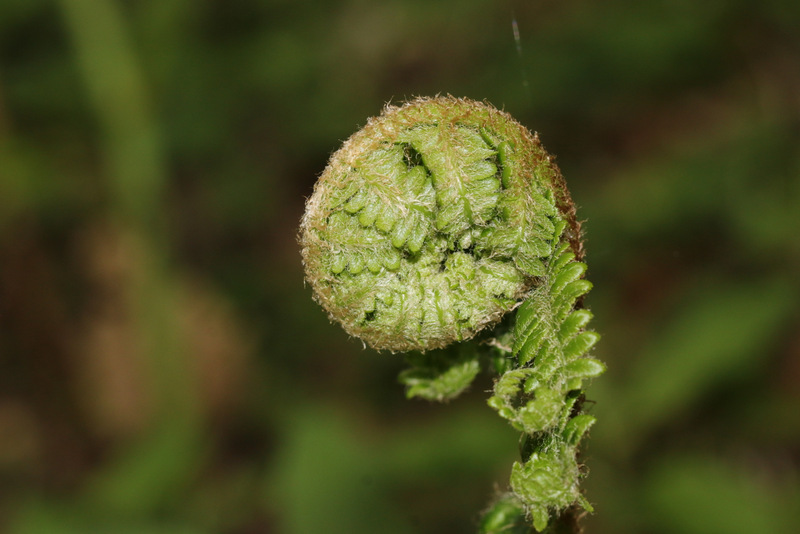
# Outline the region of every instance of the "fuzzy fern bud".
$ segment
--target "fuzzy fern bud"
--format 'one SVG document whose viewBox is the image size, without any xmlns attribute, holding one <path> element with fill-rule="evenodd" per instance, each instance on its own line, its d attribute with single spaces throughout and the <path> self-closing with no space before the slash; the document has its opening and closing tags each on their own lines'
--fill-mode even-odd
<svg viewBox="0 0 800 534">
<path fill-rule="evenodd" d="M 507 114 L 483 103 L 449 97 L 415 100 L 401 107 L 388 107 L 346 142 L 333 156 L 316 185 L 301 224 L 301 245 L 307 279 L 324 309 L 350 333 L 377 349 L 399 351 L 435 349 L 470 338 L 518 305 L 545 272 L 544 260 L 552 255 L 567 216 L 574 234 L 578 234 L 573 212 L 560 173 L 535 136 Z"/>
</svg>

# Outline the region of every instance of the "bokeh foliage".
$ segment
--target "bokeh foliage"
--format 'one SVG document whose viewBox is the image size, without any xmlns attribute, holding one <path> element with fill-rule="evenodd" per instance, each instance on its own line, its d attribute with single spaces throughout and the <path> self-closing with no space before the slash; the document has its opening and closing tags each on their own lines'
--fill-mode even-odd
<svg viewBox="0 0 800 534">
<path fill-rule="evenodd" d="M 0 530 L 15 533 L 469 532 L 475 528 L 480 510 L 517 455 L 516 434 L 486 406 L 488 380 L 446 406 L 406 400 L 397 379 L 403 359 L 366 350 L 328 321 L 303 284 L 296 234 L 303 203 L 331 151 L 388 100 L 440 93 L 488 100 L 536 131 L 558 160 L 585 222 L 592 292 L 586 301 L 604 338 L 594 353 L 610 370 L 588 390 L 598 422 L 586 440 L 587 497 L 598 512 L 585 520 L 588 533 L 792 533 L 800 521 L 800 3 L 790 0 L 633 1 L 386 1 L 4 0 L 0 10 Z"/>
</svg>

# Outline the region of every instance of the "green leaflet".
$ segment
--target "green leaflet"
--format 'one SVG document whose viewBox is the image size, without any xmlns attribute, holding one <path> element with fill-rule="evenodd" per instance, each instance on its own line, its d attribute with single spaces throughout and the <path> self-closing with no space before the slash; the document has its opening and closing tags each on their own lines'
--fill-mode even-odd
<svg viewBox="0 0 800 534">
<path fill-rule="evenodd" d="M 412 366 L 400 374 L 399 381 L 407 387 L 405 395 L 409 398 L 415 397 L 437 401 L 445 401 L 456 397 L 468 388 L 480 371 L 479 355 L 473 345 L 463 344 L 452 348 L 422 353 L 410 353 L 406 359 Z"/>
<path fill-rule="evenodd" d="M 525 435 L 532 445 L 527 457 L 513 465 L 510 484 L 514 495 L 530 517 L 536 529 L 542 532 L 547 526 L 551 516 L 576 503 L 588 511 L 592 508 L 579 492 L 580 470 L 575 457 L 581 439 L 595 422 L 594 417 L 586 414 L 573 415 L 585 379 L 601 375 L 606 370 L 603 363 L 586 355 L 599 339 L 598 333 L 584 329 L 593 315 L 587 310 L 575 309 L 577 300 L 591 290 L 591 284 L 582 278 L 586 270 L 585 264 L 578 262 L 566 243 L 561 243 L 546 265 L 541 282 L 517 311 L 510 356 L 515 358 L 518 366 L 504 373 L 495 383 L 494 394 L 488 401 L 489 405 Z"/>
<path fill-rule="evenodd" d="M 479 534 L 527 534 L 531 531 L 525 520 L 526 510 L 519 500 L 512 494 L 505 494 L 494 503 L 491 506 L 483 515 L 479 528 Z"/>
<path fill-rule="evenodd" d="M 556 442 L 550 447 L 540 452 L 536 452 L 525 462 L 514 462 L 510 480 L 512 489 L 533 517 L 534 527 L 541 532 L 549 522 L 549 509 L 563 509 L 574 503 L 578 497 L 577 483 L 579 476 L 579 469 L 572 448 Z"/>
</svg>

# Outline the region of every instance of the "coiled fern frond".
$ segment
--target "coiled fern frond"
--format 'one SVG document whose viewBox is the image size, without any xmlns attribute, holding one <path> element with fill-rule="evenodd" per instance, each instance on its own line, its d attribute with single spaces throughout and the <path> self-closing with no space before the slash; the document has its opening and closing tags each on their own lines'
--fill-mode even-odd
<svg viewBox="0 0 800 534">
<path fill-rule="evenodd" d="M 345 330 L 378 350 L 413 351 L 407 357 L 412 367 L 400 375 L 409 396 L 446 401 L 466 389 L 483 366 L 499 373 L 489 405 L 523 434 L 522 460 L 512 467 L 510 490 L 486 512 L 481 532 L 504 532 L 530 521 L 535 529 L 543 532 L 551 518 L 576 504 L 591 509 L 578 488 L 581 470 L 576 458 L 578 444 L 595 419 L 580 410 L 584 380 L 603 373 L 603 364 L 587 355 L 599 336 L 586 328 L 592 314 L 576 305 L 592 286 L 583 277 L 586 269 L 575 210 L 559 170 L 536 137 L 507 114 L 482 103 L 450 97 L 414 100 L 401 107 L 390 107 L 353 136 L 332 157 L 307 204 L 300 237 L 307 278 L 319 303 Z M 480 343 L 458 343 L 474 338 Z"/>
</svg>

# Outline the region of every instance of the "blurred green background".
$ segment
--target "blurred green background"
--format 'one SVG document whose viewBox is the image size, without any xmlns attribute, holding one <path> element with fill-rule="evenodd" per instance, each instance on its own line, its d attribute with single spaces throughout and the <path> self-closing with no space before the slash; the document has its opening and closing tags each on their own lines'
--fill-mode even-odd
<svg viewBox="0 0 800 534">
<path fill-rule="evenodd" d="M 595 353 L 610 369 L 590 387 L 588 408 L 599 420 L 585 446 L 587 496 L 598 512 L 585 520 L 587 533 L 792 533 L 800 523 L 800 3 L 795 0 L 638 1 L 634 0 L 451 1 L 141 0 L 3 0 L 0 4 L 0 531 L 12 533 L 458 533 L 474 531 L 480 510 L 507 482 L 518 435 L 485 405 L 492 380 L 484 377 L 464 397 L 444 406 L 406 400 L 396 378 L 403 358 L 367 350 L 329 322 L 304 285 L 296 235 L 303 204 L 331 152 L 386 102 L 439 93 L 491 101 L 537 132 L 561 165 L 585 223 L 592 291 L 587 300 L 603 338 Z"/>
</svg>

